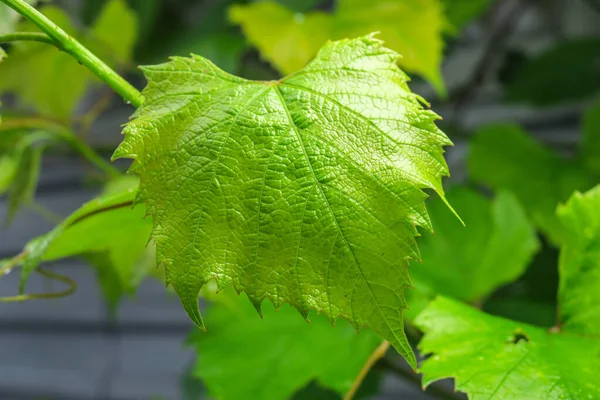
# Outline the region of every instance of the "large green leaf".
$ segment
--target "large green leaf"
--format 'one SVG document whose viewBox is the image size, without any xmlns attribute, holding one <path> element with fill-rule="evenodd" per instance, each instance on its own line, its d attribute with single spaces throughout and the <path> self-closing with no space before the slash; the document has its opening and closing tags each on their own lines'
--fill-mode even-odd
<svg viewBox="0 0 600 400">
<path fill-rule="evenodd" d="M 306 65 L 316 54 L 319 48 L 329 39 L 338 39 L 363 35 L 377 31 L 390 48 L 402 55 L 398 63 L 408 71 L 420 74 L 427 78 L 440 93 L 444 93 L 445 89 L 440 71 L 444 45 L 443 32 L 447 27 L 447 22 L 443 12 L 443 7 L 439 0 L 375 0 L 367 2 L 360 0 L 339 0 L 334 14 L 327 14 L 319 11 L 309 12 L 305 14 L 295 12 L 277 3 L 270 1 L 253 3 L 245 6 L 237 5 L 232 7 L 230 17 L 233 22 L 241 25 L 249 41 L 259 49 L 262 55 L 284 74 L 289 74 Z"/>
<path fill-rule="evenodd" d="M 559 155 L 538 143 L 519 127 L 512 125 L 494 125 L 480 130 L 470 144 L 470 151 L 468 159 L 468 168 L 471 178 L 495 190 L 507 189 L 514 193 L 526 209 L 536 225 L 555 244 L 560 244 L 566 234 L 555 212 L 558 203 L 566 200 L 574 190 L 588 190 L 598 180 L 576 159 L 568 159 Z"/>
<path fill-rule="evenodd" d="M 410 292 L 409 303 L 411 307 L 408 316 L 414 318 L 424 307 L 434 294 L 440 294 L 470 302 L 479 302 L 497 288 L 518 278 L 525 270 L 534 253 L 538 250 L 539 246 L 534 227 L 530 224 L 524 210 L 513 196 L 507 192 L 500 192 L 492 202 L 473 190 L 465 188 L 454 188 L 447 193 L 447 197 L 464 220 L 467 227 L 462 227 L 459 222 L 448 213 L 442 201 L 433 201 L 428 206 L 435 232 L 434 236 L 426 235 L 418 241 L 422 257 L 422 265 L 416 265 L 410 270 L 416 290 Z"/>
<path fill-rule="evenodd" d="M 82 256 L 92 263 L 97 269 L 102 288 L 113 308 L 124 294 L 131 294 L 143 278 L 155 264 L 152 247 L 146 250 L 149 239 L 152 223 L 150 219 L 144 219 L 145 210 L 142 204 L 132 209 L 133 201 L 136 191 L 136 184 L 124 183 L 122 191 L 110 191 L 87 203 L 46 234 L 30 241 L 25 247 L 21 280 L 21 292 L 30 275 L 42 261 L 51 261 L 67 257 Z"/>
<path fill-rule="evenodd" d="M 600 385 L 597 380 L 600 368 L 600 273 L 600 185 L 584 194 L 576 193 L 557 212 L 569 235 L 561 250 L 558 324 L 549 330 L 518 322 L 491 316 L 443 297 L 438 298 L 415 321 L 427 333 L 419 346 L 424 353 L 435 353 L 422 366 L 425 385 L 442 378 L 455 377 L 457 389 L 467 393 L 473 398 L 524 399 L 600 399 Z"/>
<path fill-rule="evenodd" d="M 417 96 L 408 90 L 406 75 L 395 65 L 396 54 L 371 37 L 328 43 L 306 68 L 283 80 L 266 82 L 246 80 L 224 73 L 203 57 L 177 58 L 166 64 L 143 68 L 150 83 L 143 93 L 146 100 L 125 130 L 126 137 L 114 156 L 134 158 L 133 170 L 141 176 L 140 200 L 146 203 L 155 224 L 153 234 L 159 263 L 165 265 L 167 281 L 174 286 L 187 312 L 199 326 L 203 326 L 196 299 L 201 287 L 214 278 L 221 288 L 232 283 L 238 291 L 245 291 L 257 310 L 266 297 L 278 307 L 289 301 L 306 317 L 312 308 L 324 313 L 332 322 L 340 315 L 358 326 L 367 326 L 383 336 L 414 364 L 415 360 L 403 330 L 404 288 L 409 285 L 407 258 L 418 258 L 415 224 L 431 230 L 421 188 L 431 188 L 443 195 L 440 177 L 448 172 L 441 147 L 451 142 L 435 125 L 436 114 L 421 107 Z"/>
<path fill-rule="evenodd" d="M 290 74 L 305 66 L 315 55 L 321 46 L 332 37 L 332 22 L 330 16 L 323 12 L 317 11 L 304 14 L 294 12 L 275 2 L 259 2 L 246 5 L 235 5 L 230 8 L 230 18 L 232 22 L 241 25 L 248 40 L 260 50 L 261 55 L 283 74 Z"/>
<path fill-rule="evenodd" d="M 583 38 L 561 43 L 528 62 L 508 85 L 507 94 L 510 100 L 527 102 L 539 106 L 550 106 L 564 102 L 584 99 L 600 91 L 600 70 L 597 66 L 600 49 L 600 38 Z"/>
<path fill-rule="evenodd" d="M 20 42 L 11 48 L 10 58 L 0 64 L 0 92 L 14 92 L 23 103 L 35 106 L 39 113 L 64 120 L 69 117 L 84 94 L 89 83 L 98 81 L 96 77 L 84 67 L 80 65 L 69 55 L 48 44 Z M 47 17 L 71 35 L 77 38 L 103 57 L 113 67 L 118 67 L 129 61 L 135 33 L 135 15 L 126 8 L 125 0 L 110 0 L 90 32 L 84 33 L 77 30 L 68 17 L 61 9 L 51 6 L 45 7 L 41 10 Z M 34 24 L 26 21 L 19 25 L 19 31 L 40 31 Z"/>
<path fill-rule="evenodd" d="M 566 204 L 560 206 L 557 213 L 568 234 L 561 251 L 559 263 L 560 281 L 559 296 L 560 323 L 564 330 L 589 335 L 600 335 L 600 185 L 584 194 L 575 193 Z"/>
<path fill-rule="evenodd" d="M 249 302 L 239 298 L 233 291 L 226 290 L 218 295 L 216 300 L 227 295 L 227 305 L 216 303 L 206 311 L 206 320 L 210 327 L 207 333 L 196 331 L 188 341 L 197 349 L 199 356 L 195 369 L 195 375 L 202 379 L 214 396 L 223 400 L 247 398 L 266 400 L 288 399 L 296 391 L 315 379 L 322 385 L 343 394 L 349 390 L 364 364 L 381 341 L 379 336 L 365 329 L 359 335 L 351 325 L 344 321 L 334 328 L 323 315 L 312 315 L 310 324 L 298 317 L 297 312 L 287 305 L 277 311 L 270 304 L 263 307 L 263 320 L 257 318 L 256 312 Z"/>
<path fill-rule="evenodd" d="M 556 399 L 575 400 L 600 398 L 600 386 L 597 378 L 600 373 L 600 340 L 596 337 L 585 337 L 569 333 L 556 333 L 534 326 L 489 315 L 451 299 L 439 297 L 417 319 L 417 323 L 426 333 L 419 347 L 423 353 L 434 353 L 421 366 L 424 386 L 440 379 L 454 377 L 457 390 L 467 393 L 470 399 L 496 399 L 500 400 L 527 399 Z"/>
</svg>

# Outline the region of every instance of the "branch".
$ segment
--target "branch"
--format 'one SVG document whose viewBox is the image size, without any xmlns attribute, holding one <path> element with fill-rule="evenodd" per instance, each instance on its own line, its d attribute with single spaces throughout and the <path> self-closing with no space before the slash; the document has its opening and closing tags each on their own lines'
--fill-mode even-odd
<svg viewBox="0 0 600 400">
<path fill-rule="evenodd" d="M 359 373 L 353 384 L 351 388 L 344 397 L 344 400 L 349 400 L 353 399 L 360 386 L 370 370 L 374 366 L 376 362 L 383 358 L 390 346 L 390 344 L 388 341 L 384 340 L 375 350 L 371 355 Z"/>
<path fill-rule="evenodd" d="M 42 33 L 30 32 L 17 32 L 19 33 L 0 34 L 0 44 L 5 43 L 21 41 L 30 41 L 43 43 L 53 45 L 55 45 L 55 43 L 51 38 L 46 35 Z"/>
<path fill-rule="evenodd" d="M 37 26 L 52 39 L 57 47 L 69 54 L 95 74 L 106 83 L 122 97 L 127 103 L 139 108 L 143 102 L 143 98 L 140 92 L 74 38 L 69 35 L 63 30 L 42 14 L 23 0 L 0 0 Z"/>
</svg>

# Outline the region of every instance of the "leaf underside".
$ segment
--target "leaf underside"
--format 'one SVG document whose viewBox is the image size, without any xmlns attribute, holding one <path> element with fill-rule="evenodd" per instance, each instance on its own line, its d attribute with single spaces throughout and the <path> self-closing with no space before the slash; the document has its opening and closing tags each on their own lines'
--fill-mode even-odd
<svg viewBox="0 0 600 400">
<path fill-rule="evenodd" d="M 266 297 L 277 307 L 290 302 L 305 318 L 311 308 L 323 313 L 333 323 L 339 315 L 349 320 L 355 327 L 366 326 L 378 332 L 414 365 L 416 361 L 403 331 L 404 289 L 410 285 L 406 260 L 419 257 L 415 241 L 416 225 L 432 229 L 425 207 L 423 188 L 432 188 L 443 196 L 440 177 L 448 174 L 442 147 L 451 143 L 434 123 L 438 115 L 422 107 L 407 85 L 407 77 L 396 65 L 397 54 L 383 47 L 381 41 L 370 36 L 327 43 L 308 67 L 281 80 L 268 82 L 249 81 L 227 74 L 202 57 L 174 58 L 167 64 L 143 68 L 149 83 L 143 93 L 145 102 L 125 130 L 126 137 L 114 156 L 134 158 L 133 171 L 140 175 L 141 184 L 138 200 L 145 202 L 154 222 L 153 235 L 157 248 L 157 261 L 165 266 L 167 282 L 174 287 L 191 318 L 203 328 L 197 302 L 198 291 L 213 278 L 220 289 L 232 283 L 238 292 L 244 291 L 258 310 Z"/>
</svg>

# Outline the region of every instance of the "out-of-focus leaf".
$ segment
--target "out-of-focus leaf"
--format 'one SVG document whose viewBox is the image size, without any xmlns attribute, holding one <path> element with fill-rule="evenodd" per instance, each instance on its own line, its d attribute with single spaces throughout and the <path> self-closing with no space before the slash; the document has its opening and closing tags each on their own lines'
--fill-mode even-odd
<svg viewBox="0 0 600 400">
<path fill-rule="evenodd" d="M 32 131 L 17 129 L 0 131 L 0 195 L 7 193 L 8 199 L 8 211 L 4 223 L 9 224 L 17 213 L 20 207 L 33 201 L 37 185 L 43 152 L 45 147 L 54 141 L 54 135 L 41 131 Z"/>
<path fill-rule="evenodd" d="M 14 92 L 23 103 L 35 106 L 40 114 L 61 119 L 68 118 L 83 95 L 89 83 L 98 81 L 96 77 L 84 67 L 80 65 L 70 56 L 54 47 L 45 44 L 20 42 L 12 46 L 9 60 L 0 64 L 0 91 Z M 104 56 L 111 66 L 116 67 L 125 60 L 130 53 L 129 47 L 133 44 L 132 34 L 135 30 L 135 17 L 124 7 L 124 0 L 110 0 L 88 35 L 78 32 L 64 12 L 53 6 L 44 7 L 41 12 L 71 35 L 80 39 L 83 43 Z M 40 31 L 34 24 L 25 21 L 19 25 L 19 31 Z"/>
<path fill-rule="evenodd" d="M 276 2 L 289 9 L 295 12 L 305 13 L 309 11 L 319 4 L 324 2 L 326 0 L 276 0 Z M 265 1 L 263 0 L 252 0 L 255 2 Z"/>
<path fill-rule="evenodd" d="M 318 50 L 326 41 L 332 37 L 332 21 L 330 16 L 323 12 L 317 11 L 304 14 L 294 12 L 275 2 L 258 2 L 247 5 L 236 5 L 231 7 L 230 12 L 231 21 L 241 26 L 248 40 L 258 48 L 262 56 L 283 74 L 288 75 L 304 67 L 316 54 Z"/>
<path fill-rule="evenodd" d="M 136 15 L 133 10 L 129 8 L 125 0 L 110 0 L 105 6 L 99 16 L 94 22 L 88 37 L 89 47 L 93 51 L 106 62 L 114 66 L 119 66 L 126 65 L 132 60 L 133 50 L 136 41 L 138 28 L 137 19 Z"/>
<path fill-rule="evenodd" d="M 600 91 L 600 43 L 600 39 L 594 38 L 585 38 L 562 43 L 533 59 L 528 62 L 508 85 L 507 90 L 508 99 L 515 101 L 522 101 L 538 106 L 549 106 L 568 101 L 584 99 Z"/>
<path fill-rule="evenodd" d="M 464 26 L 483 13 L 491 4 L 493 0 L 444 0 L 444 6 L 450 27 L 455 30 L 459 30 Z"/>
<path fill-rule="evenodd" d="M 385 41 L 387 46 L 396 51 L 402 56 L 397 62 L 406 70 L 425 76 L 442 95 L 446 92 L 440 70 L 444 47 L 443 32 L 447 27 L 447 23 L 440 0 L 408 0 L 404 1 L 388 0 L 339 0 L 334 14 L 315 11 L 304 14 L 295 12 L 275 2 L 259 2 L 244 6 L 234 5 L 230 10 L 230 18 L 235 24 L 240 24 L 248 40 L 259 49 L 264 58 L 274 65 L 282 74 L 287 75 L 305 66 L 316 54 L 318 49 L 329 39 L 340 39 L 362 35 L 374 32 L 380 32 L 379 37 Z"/>
<path fill-rule="evenodd" d="M 419 346 L 423 354 L 434 353 L 431 357 L 423 362 L 420 369 L 423 374 L 423 384 L 426 386 L 435 381 L 450 377 L 455 379 L 457 390 L 467 393 L 471 399 L 495 399 L 502 400 L 525 399 L 564 399 L 575 400 L 600 398 L 600 385 L 596 382 L 600 369 L 600 341 L 597 336 L 584 336 L 567 332 L 555 333 L 543 328 L 489 315 L 456 301 L 440 296 L 417 319 L 418 326 L 424 330 L 425 335 Z"/>
<path fill-rule="evenodd" d="M 444 42 L 443 34 L 448 25 L 444 12 L 443 5 L 440 0 L 406 0 L 402 1 L 392 0 L 339 0 L 335 17 L 335 37 L 340 38 L 357 36 L 373 32 L 380 32 L 379 38 L 385 41 L 387 46 L 400 54 L 399 64 L 406 70 L 423 76 L 433 85 L 440 94 L 445 95 L 445 87 L 441 73 L 441 64 L 443 57 Z"/>
<path fill-rule="evenodd" d="M 587 110 L 584 116 L 582 129 L 583 133 L 581 148 L 582 160 L 587 169 L 596 175 L 600 176 L 600 101 L 598 101 Z"/>
<path fill-rule="evenodd" d="M 492 202 L 473 190 L 465 188 L 453 188 L 447 192 L 447 198 L 465 222 L 465 228 L 454 218 L 448 218 L 445 204 L 438 199 L 429 203 L 428 208 L 435 232 L 435 236 L 425 235 L 419 240 L 422 262 L 411 268 L 411 275 L 416 290 L 408 292 L 410 309 L 406 314 L 408 318 L 414 318 L 435 294 L 441 294 L 470 302 L 474 302 L 483 299 L 500 286 L 516 279 L 523 273 L 532 257 L 539 248 L 535 230 L 529 222 L 525 212 L 513 195 L 500 191 Z"/>
<path fill-rule="evenodd" d="M 42 261 L 51 261 L 67 257 L 80 255 L 92 262 L 98 270 L 100 282 L 111 306 L 115 306 L 123 294 L 131 294 L 140 282 L 149 272 L 150 267 L 156 265 L 152 247 L 146 248 L 152 224 L 151 219 L 144 218 L 145 212 L 143 204 L 131 209 L 137 188 L 131 187 L 116 193 L 112 191 L 88 202 L 48 233 L 30 241 L 25 248 L 26 257 L 22 260 L 21 291 L 30 275 Z M 118 287 L 108 287 L 114 284 Z"/>
<path fill-rule="evenodd" d="M 600 369 L 600 284 L 600 185 L 583 194 L 576 192 L 565 205 L 560 206 L 557 213 L 568 235 L 561 249 L 559 270 L 560 274 L 558 321 L 554 328 L 550 330 L 518 322 L 491 316 L 443 297 L 438 298 L 418 317 L 416 323 L 426 334 L 419 347 L 425 353 L 435 353 L 421 365 L 425 385 L 442 378 L 455 377 L 456 388 L 474 397 L 505 399 L 600 399 L 600 385 L 596 382 Z"/>
<path fill-rule="evenodd" d="M 223 400 L 247 398 L 251 399 L 272 400 L 289 398 L 297 390 L 315 379 L 322 385 L 343 394 L 349 390 L 364 364 L 382 339 L 371 331 L 363 330 L 359 333 L 346 321 L 341 321 L 334 328 L 323 315 L 313 314 L 310 323 L 298 317 L 297 311 L 286 304 L 276 311 L 272 304 L 264 305 L 262 311 L 263 319 L 257 318 L 256 309 L 245 299 L 239 298 L 231 288 L 216 296 L 236 296 L 234 307 L 218 304 L 212 305 L 206 312 L 206 320 L 211 329 L 207 332 L 195 331 L 189 341 L 197 350 L 200 356 L 195 372 L 205 383 L 212 394 Z"/>
<path fill-rule="evenodd" d="M 538 227 L 555 245 L 561 243 L 564 238 L 565 232 L 555 213 L 556 208 L 559 203 L 566 200 L 573 191 L 590 189 L 596 180 L 577 160 L 571 160 L 561 157 L 529 137 L 526 132 L 514 125 L 496 125 L 483 128 L 472 141 L 468 161 L 468 169 L 472 179 L 495 190 L 507 189 L 514 193 Z"/>
</svg>

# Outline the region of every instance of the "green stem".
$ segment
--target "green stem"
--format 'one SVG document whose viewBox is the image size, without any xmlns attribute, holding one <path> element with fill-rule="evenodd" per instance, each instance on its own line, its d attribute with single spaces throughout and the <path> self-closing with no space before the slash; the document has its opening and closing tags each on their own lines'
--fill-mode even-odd
<svg viewBox="0 0 600 400">
<path fill-rule="evenodd" d="M 51 38 L 46 35 L 42 33 L 30 32 L 17 32 L 19 33 L 0 34 L 0 44 L 5 43 L 20 41 L 28 41 L 39 42 L 48 44 L 55 45 L 55 43 Z"/>
<path fill-rule="evenodd" d="M 24 118 L 20 119 L 12 119 L 4 122 L 0 126 L 0 131 L 10 129 L 20 128 L 31 129 L 39 129 L 53 133 L 66 142 L 83 155 L 87 160 L 109 176 L 113 178 L 121 176 L 121 172 L 106 160 L 99 155 L 90 147 L 84 142 L 74 135 L 69 129 L 62 125 L 54 122 L 39 118 Z"/>
<path fill-rule="evenodd" d="M 120 95 L 121 95 L 126 102 L 137 108 L 139 108 L 143 102 L 143 97 L 139 91 L 92 53 L 79 42 L 30 5 L 23 0 L 0 0 L 36 25 L 53 40 L 57 47 L 69 54 L 94 73 Z"/>
</svg>

